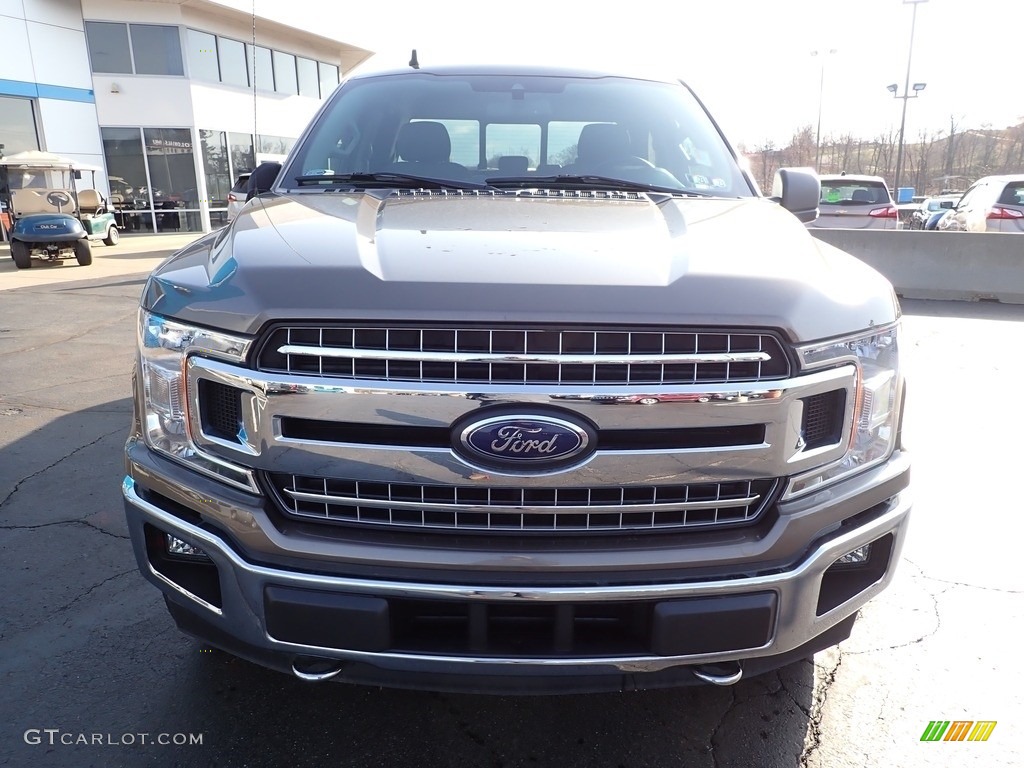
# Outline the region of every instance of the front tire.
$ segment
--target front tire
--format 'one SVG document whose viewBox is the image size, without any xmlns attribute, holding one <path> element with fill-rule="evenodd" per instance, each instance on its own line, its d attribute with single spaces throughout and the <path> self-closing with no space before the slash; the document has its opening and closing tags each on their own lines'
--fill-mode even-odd
<svg viewBox="0 0 1024 768">
<path fill-rule="evenodd" d="M 75 242 L 74 249 L 76 260 L 80 266 L 89 266 L 92 262 L 92 256 L 90 242 L 84 238 Z"/>
<path fill-rule="evenodd" d="M 12 258 L 16 265 L 17 269 L 26 269 L 31 268 L 32 264 L 30 251 L 28 245 L 18 240 L 12 240 L 10 244 L 10 249 Z"/>
<path fill-rule="evenodd" d="M 106 236 L 103 241 L 106 246 L 114 246 L 118 244 L 119 240 L 119 231 L 117 227 L 112 225 L 108 228 Z"/>
<path fill-rule="evenodd" d="M 645 405 L 652 405 L 657 404 L 660 402 L 658 398 L 652 397 L 645 397 L 638 400 L 638 404 Z"/>
</svg>

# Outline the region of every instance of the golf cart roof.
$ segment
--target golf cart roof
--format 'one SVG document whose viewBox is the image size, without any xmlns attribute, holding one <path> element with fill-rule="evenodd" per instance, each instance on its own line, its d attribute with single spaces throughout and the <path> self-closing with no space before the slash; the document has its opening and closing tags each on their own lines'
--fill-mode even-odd
<svg viewBox="0 0 1024 768">
<path fill-rule="evenodd" d="M 51 153 L 35 150 L 29 150 L 0 158 L 0 166 L 14 168 L 56 170 L 69 170 L 102 171 L 100 167 L 80 162 Z"/>
</svg>

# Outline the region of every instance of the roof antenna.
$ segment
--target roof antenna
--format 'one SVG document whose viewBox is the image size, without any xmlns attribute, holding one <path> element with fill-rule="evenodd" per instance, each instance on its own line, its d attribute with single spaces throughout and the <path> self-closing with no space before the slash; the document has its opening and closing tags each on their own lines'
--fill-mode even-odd
<svg viewBox="0 0 1024 768">
<path fill-rule="evenodd" d="M 409 66 L 414 69 L 418 70 L 420 67 L 417 56 L 417 52 L 416 49 L 412 49 L 412 53 L 411 58 L 409 62 Z"/>
</svg>

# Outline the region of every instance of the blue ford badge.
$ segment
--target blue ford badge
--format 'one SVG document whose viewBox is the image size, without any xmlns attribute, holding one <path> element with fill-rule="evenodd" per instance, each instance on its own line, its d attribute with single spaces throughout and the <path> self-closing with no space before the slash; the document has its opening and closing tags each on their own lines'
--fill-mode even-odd
<svg viewBox="0 0 1024 768">
<path fill-rule="evenodd" d="M 591 444 L 591 433 L 582 425 L 560 418 L 537 415 L 515 415 L 496 416 L 470 422 L 457 431 L 459 447 L 467 459 L 490 468 L 529 472 L 550 471 L 580 459 Z"/>
</svg>

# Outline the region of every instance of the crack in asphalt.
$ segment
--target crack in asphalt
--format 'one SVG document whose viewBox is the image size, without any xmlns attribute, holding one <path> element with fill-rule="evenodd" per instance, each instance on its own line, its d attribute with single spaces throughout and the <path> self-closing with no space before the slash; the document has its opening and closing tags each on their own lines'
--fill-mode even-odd
<svg viewBox="0 0 1024 768">
<path fill-rule="evenodd" d="M 72 382 L 61 382 L 46 386 L 32 388 L 32 389 L 19 392 L 10 392 L 5 395 L 4 400 L 8 397 L 16 397 L 31 393 L 42 392 L 52 389 L 69 386 L 77 386 L 82 384 L 113 379 L 119 379 L 123 377 L 127 380 L 130 375 L 130 361 L 128 370 L 121 372 L 113 373 L 98 377 L 85 379 L 79 379 Z"/>
<path fill-rule="evenodd" d="M 921 566 L 908 559 L 904 558 L 903 562 L 916 568 L 921 578 L 931 581 L 952 586 L 962 587 L 1006 594 L 1024 594 L 1024 590 L 1010 589 L 995 587 L 978 585 L 943 579 L 926 574 Z"/>
<path fill-rule="evenodd" d="M 786 684 L 782 677 L 776 673 L 782 690 L 790 700 L 803 714 L 810 722 L 811 716 L 811 712 L 809 708 L 804 707 Z M 804 660 L 813 667 L 813 662 L 809 659 Z"/>
<path fill-rule="evenodd" d="M 71 457 L 82 451 L 95 445 L 101 441 L 112 436 L 124 432 L 123 428 L 120 428 L 104 434 L 85 444 L 75 449 L 46 467 L 36 471 L 16 482 L 12 489 L 0 502 L 0 511 L 9 502 L 25 483 L 47 472 Z"/>
<path fill-rule="evenodd" d="M 137 567 L 133 567 L 108 577 L 90 587 L 84 592 L 74 598 L 68 603 L 55 610 L 53 614 L 59 614 L 70 609 L 81 600 L 86 598 L 93 592 L 113 580 L 132 574 L 138 573 Z"/>
<path fill-rule="evenodd" d="M 108 531 L 94 524 L 83 518 L 77 519 L 55 521 L 33 525 L 6 525 L 0 524 L 0 530 L 32 530 L 56 526 L 67 525 L 83 525 L 105 535 L 122 540 L 129 540 L 131 536 L 119 534 Z"/>
<path fill-rule="evenodd" d="M 937 634 L 941 628 L 942 623 L 938 599 L 952 588 L 952 587 L 934 593 L 926 589 L 925 592 L 928 596 L 931 606 L 935 624 L 931 630 L 922 634 L 915 638 L 905 642 L 889 645 L 859 650 L 851 650 L 845 652 L 853 656 L 864 655 L 881 651 L 889 651 L 912 646 L 921 643 Z M 928 579 L 919 566 L 914 563 L 908 561 L 908 564 L 914 567 L 921 578 Z"/>
<path fill-rule="evenodd" d="M 815 688 L 812 707 L 808 715 L 808 729 L 811 737 L 810 744 L 806 744 L 799 758 L 799 766 L 803 768 L 807 767 L 812 756 L 820 747 L 822 743 L 821 723 L 824 716 L 824 709 L 827 702 L 828 694 L 835 682 L 843 662 L 843 651 L 838 648 L 836 650 L 838 657 L 835 665 Z"/>
<path fill-rule="evenodd" d="M 730 700 L 719 720 L 712 731 L 708 743 L 708 751 L 710 752 L 714 768 L 721 768 L 716 750 L 716 740 L 720 731 L 723 727 L 727 718 L 735 709 L 739 702 L 736 695 L 735 686 L 731 686 L 727 689 L 730 695 Z"/>
<path fill-rule="evenodd" d="M 133 308 L 133 311 L 123 314 L 112 320 L 98 325 L 93 325 L 79 333 L 45 342 L 33 347 L 22 348 L 18 348 L 0 353 L 0 357 L 31 352 L 50 346 L 67 342 L 82 338 L 95 331 L 103 329 L 123 322 L 136 316 L 138 311 Z"/>
<path fill-rule="evenodd" d="M 105 414 L 116 413 L 120 414 L 131 413 L 131 406 L 111 409 L 100 407 L 72 408 L 63 408 L 59 406 L 22 400 L 8 400 L 9 395 L 0 394 L 0 404 L 28 409 L 46 410 L 66 414 Z M 128 374 L 119 374 L 116 376 L 130 375 L 130 371 Z M 112 376 L 104 378 L 115 378 Z M 130 398 L 130 393 L 126 396 Z"/>
</svg>

